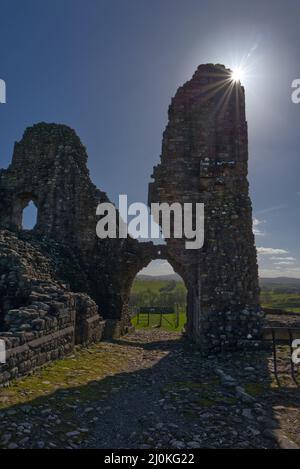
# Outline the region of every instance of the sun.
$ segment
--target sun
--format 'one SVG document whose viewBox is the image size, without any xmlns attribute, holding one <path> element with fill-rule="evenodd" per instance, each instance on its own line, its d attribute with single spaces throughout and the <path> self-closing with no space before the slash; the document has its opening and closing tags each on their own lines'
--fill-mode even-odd
<svg viewBox="0 0 300 469">
<path fill-rule="evenodd" d="M 232 81 L 237 82 L 239 82 L 243 80 L 245 74 L 244 73 L 243 69 L 240 67 L 233 68 L 231 76 Z"/>
</svg>

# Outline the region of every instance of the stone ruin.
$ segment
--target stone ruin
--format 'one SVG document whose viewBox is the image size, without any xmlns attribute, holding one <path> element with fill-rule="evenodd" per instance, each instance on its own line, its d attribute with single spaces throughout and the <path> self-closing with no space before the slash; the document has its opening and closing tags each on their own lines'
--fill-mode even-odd
<svg viewBox="0 0 300 469">
<path fill-rule="evenodd" d="M 197 252 L 184 249 L 185 239 L 167 239 L 167 258 L 184 280 L 188 291 L 187 334 L 205 349 L 219 349 L 223 347 L 241 345 L 249 339 L 258 339 L 265 317 L 259 306 L 259 291 L 257 258 L 252 225 L 252 210 L 247 177 L 248 171 L 248 141 L 244 89 L 239 82 L 232 81 L 232 72 L 221 65 L 199 65 L 192 79 L 178 90 L 169 109 L 169 121 L 163 137 L 161 163 L 154 169 L 153 180 L 149 189 L 149 202 L 181 202 L 205 203 L 205 245 Z"/>
<path fill-rule="evenodd" d="M 0 384 L 30 371 L 47 362 L 65 355 L 77 344 L 87 345 L 105 338 L 116 337 L 126 333 L 131 326 L 128 305 L 131 287 L 136 274 L 153 259 L 166 258 L 184 281 L 188 291 L 188 302 L 186 334 L 206 351 L 235 348 L 260 337 L 264 318 L 260 307 L 256 253 L 252 228 L 252 212 L 247 179 L 248 151 L 244 91 L 239 83 L 232 84 L 229 71 L 223 65 L 201 65 L 191 80 L 179 89 L 169 109 L 169 122 L 164 134 L 161 162 L 154 170 L 153 181 L 149 187 L 149 202 L 203 202 L 205 206 L 205 245 L 198 251 L 184 249 L 185 240 L 170 238 L 164 246 L 142 243 L 130 238 L 99 240 L 96 235 L 96 208 L 99 203 L 109 201 L 106 194 L 95 187 L 88 174 L 86 150 L 73 130 L 64 125 L 41 123 L 27 129 L 21 141 L 15 144 L 12 162 L 8 169 L 0 171 L 0 338 L 6 341 L 8 352 L 7 364 L 0 366 Z M 22 229 L 22 212 L 31 200 L 36 205 L 38 214 L 36 227 L 29 232 Z"/>
</svg>

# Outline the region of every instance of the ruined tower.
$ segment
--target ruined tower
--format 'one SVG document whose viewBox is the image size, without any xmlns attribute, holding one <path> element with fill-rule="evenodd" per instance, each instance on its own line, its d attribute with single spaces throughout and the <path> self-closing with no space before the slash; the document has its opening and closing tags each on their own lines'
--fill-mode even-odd
<svg viewBox="0 0 300 469">
<path fill-rule="evenodd" d="M 70 284 L 72 292 L 83 292 L 89 294 L 97 304 L 106 322 L 106 336 L 113 336 L 125 333 L 130 325 L 128 306 L 131 285 L 136 274 L 151 261 L 155 249 L 151 243 L 141 244 L 133 239 L 99 239 L 96 235 L 97 216 L 96 209 L 99 203 L 109 201 L 105 193 L 98 189 L 91 181 L 87 165 L 88 156 L 85 148 L 74 130 L 65 125 L 40 123 L 26 129 L 20 142 L 16 142 L 11 165 L 5 170 L 0 170 L 0 229 L 5 229 L 18 234 L 23 239 L 38 246 L 47 255 L 55 253 L 56 277 Z M 23 210 L 31 200 L 37 206 L 37 223 L 32 233 L 24 232 L 22 225 Z M 49 245 L 50 240 L 55 241 L 57 247 L 53 248 L 53 244 Z"/>
<path fill-rule="evenodd" d="M 231 71 L 220 65 L 207 64 L 199 66 L 192 79 L 178 89 L 169 109 L 169 121 L 163 136 L 161 163 L 154 168 L 153 180 L 149 187 L 149 202 L 183 203 L 188 202 L 205 204 L 205 242 L 203 248 L 197 251 L 185 249 L 185 239 L 167 239 L 167 259 L 184 279 L 188 290 L 188 307 L 187 334 L 206 349 L 234 348 L 260 336 L 263 319 L 263 314 L 259 306 L 259 291 L 256 252 L 252 227 L 252 210 L 247 179 L 248 165 L 248 147 L 244 89 L 239 82 L 233 82 Z"/>
<path fill-rule="evenodd" d="M 19 240 L 28 242 L 51 261 L 55 281 L 65 281 L 73 293 L 85 293 L 95 301 L 105 321 L 105 335 L 109 337 L 126 333 L 130 324 L 128 305 L 130 291 L 135 275 L 153 259 L 166 258 L 184 280 L 188 290 L 187 334 L 205 350 L 219 350 L 227 347 L 234 348 L 260 337 L 263 321 L 263 314 L 260 309 L 257 264 L 252 225 L 252 211 L 247 178 L 248 148 L 244 90 L 239 83 L 232 80 L 230 71 L 223 66 L 210 64 L 200 66 L 191 80 L 178 90 L 169 110 L 169 120 L 163 139 L 161 162 L 154 170 L 153 181 L 149 188 L 149 202 L 205 203 L 205 242 L 203 248 L 196 250 L 186 250 L 185 239 L 169 239 L 166 246 L 160 247 L 130 239 L 98 239 L 96 235 L 96 208 L 99 203 L 108 201 L 106 194 L 95 187 L 90 179 L 87 167 L 87 153 L 79 138 L 73 130 L 64 125 L 40 123 L 26 130 L 21 141 L 16 143 L 11 165 L 5 170 L 0 170 L 0 229 L 15 233 Z M 22 230 L 22 212 L 30 200 L 37 206 L 37 225 L 31 233 Z M 16 301 L 0 301 L 0 327 L 12 304 L 19 304 L 19 295 Z M 10 282 L 4 255 L 2 261 L 7 281 L 1 288 L 6 292 Z"/>
</svg>

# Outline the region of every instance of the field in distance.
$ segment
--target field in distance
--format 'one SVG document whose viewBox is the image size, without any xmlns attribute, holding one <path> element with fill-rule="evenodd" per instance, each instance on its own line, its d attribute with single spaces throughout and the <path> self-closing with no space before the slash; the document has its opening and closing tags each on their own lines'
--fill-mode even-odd
<svg viewBox="0 0 300 469">
<path fill-rule="evenodd" d="M 295 312 L 300 312 L 300 279 L 296 278 L 280 277 L 276 278 L 260 278 L 261 294 L 261 300 L 262 306 L 268 308 L 281 309 L 286 311 Z"/>
<path fill-rule="evenodd" d="M 186 321 L 186 289 L 183 280 L 176 274 L 162 276 L 151 276 L 143 275 L 137 276 L 134 282 L 131 294 L 131 311 L 136 313 L 142 306 L 161 307 L 174 307 L 179 309 L 179 324 L 177 328 L 175 314 L 163 316 L 166 318 L 162 321 L 161 327 L 181 331 Z M 293 312 L 300 312 L 300 279 L 283 277 L 276 278 L 260 278 L 261 296 L 261 303 L 263 307 L 269 308 L 280 309 Z M 148 315 L 140 315 L 140 324 L 137 324 L 137 318 L 133 317 L 132 322 L 137 328 L 148 327 L 158 327 L 160 323 L 159 315 L 155 314 L 150 314 L 150 321 L 148 326 Z"/>
<path fill-rule="evenodd" d="M 164 314 L 161 322 L 160 314 L 150 314 L 148 326 L 148 314 L 140 314 L 139 324 L 135 315 L 131 321 L 136 328 L 150 327 L 161 327 L 165 329 L 182 331 L 186 322 L 186 296 L 187 292 L 183 280 L 177 274 L 173 275 L 162 276 L 158 277 L 141 275 L 136 278 L 133 285 L 131 293 L 130 308 L 133 313 L 138 311 L 143 307 L 154 307 L 159 309 L 159 307 L 167 307 L 175 309 L 173 314 Z M 176 314 L 177 309 L 179 316 L 179 320 L 177 319 Z"/>
</svg>

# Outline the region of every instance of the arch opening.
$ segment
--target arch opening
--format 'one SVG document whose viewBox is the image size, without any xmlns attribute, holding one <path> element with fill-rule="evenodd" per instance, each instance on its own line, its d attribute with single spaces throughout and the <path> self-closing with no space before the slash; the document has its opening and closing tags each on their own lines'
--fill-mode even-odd
<svg viewBox="0 0 300 469">
<path fill-rule="evenodd" d="M 21 226 L 23 230 L 32 230 L 36 228 L 38 215 L 38 210 L 35 202 L 31 199 L 29 199 L 23 209 L 22 214 L 22 219 Z"/>
<path fill-rule="evenodd" d="M 146 268 L 142 269 L 135 277 L 132 285 L 130 294 L 129 307 L 132 325 L 136 328 L 159 328 L 180 333 L 184 332 L 187 320 L 187 289 L 183 278 L 175 271 L 168 261 L 164 259 L 151 261 Z"/>
</svg>

